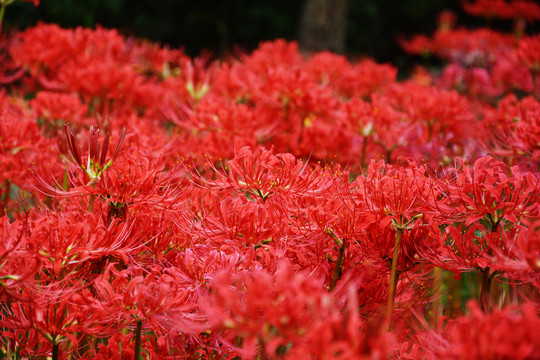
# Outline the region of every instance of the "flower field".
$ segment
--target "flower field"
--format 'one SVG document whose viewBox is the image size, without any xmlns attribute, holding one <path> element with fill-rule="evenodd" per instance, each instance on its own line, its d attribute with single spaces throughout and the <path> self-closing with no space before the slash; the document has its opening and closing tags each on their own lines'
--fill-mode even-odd
<svg viewBox="0 0 540 360">
<path fill-rule="evenodd" d="M 0 48 L 0 359 L 540 359 L 540 35 L 527 32 L 532 23 L 540 21 L 540 6 L 529 1 L 478 0 L 464 5 L 469 14 L 515 21 L 513 33 L 460 27 L 454 14 L 442 13 L 437 32 L 400 40 L 410 56 L 439 58 L 444 65 L 436 69 L 419 66 L 408 78 L 398 80 L 396 67 L 366 58 L 354 60 L 328 52 L 302 54 L 296 43 L 279 40 L 261 43 L 256 50 L 216 60 L 206 53 L 192 59 L 182 51 L 123 36 L 114 29 L 65 29 L 44 22 L 22 31 L 1 33 Z"/>
</svg>

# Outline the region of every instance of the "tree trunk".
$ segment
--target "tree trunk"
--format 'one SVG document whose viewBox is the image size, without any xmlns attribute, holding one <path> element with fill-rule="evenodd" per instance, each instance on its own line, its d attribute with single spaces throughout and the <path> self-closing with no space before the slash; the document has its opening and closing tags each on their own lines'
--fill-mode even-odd
<svg viewBox="0 0 540 360">
<path fill-rule="evenodd" d="M 346 25 L 346 18 L 347 0 L 305 0 L 305 2 L 300 23 L 299 40 L 300 48 L 304 51 L 320 51 L 327 50 L 338 53 L 343 53 L 345 49 Z"/>
</svg>

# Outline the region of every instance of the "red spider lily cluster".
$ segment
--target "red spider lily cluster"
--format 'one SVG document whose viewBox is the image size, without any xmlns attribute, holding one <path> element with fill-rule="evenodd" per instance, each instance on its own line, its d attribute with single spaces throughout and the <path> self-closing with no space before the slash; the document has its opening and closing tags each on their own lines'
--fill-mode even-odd
<svg viewBox="0 0 540 360">
<path fill-rule="evenodd" d="M 2 37 L 0 71 L 0 187 L 0 352 L 8 359 L 429 359 L 540 359 L 540 175 L 540 36 L 528 34 L 522 25 L 519 34 L 503 34 L 487 29 L 454 28 L 455 17 L 445 13 L 435 35 L 402 41 L 407 51 L 438 55 L 448 63 L 436 74 L 421 68 L 407 80 L 397 81 L 397 68 L 368 59 L 353 62 L 333 53 L 300 54 L 296 44 L 279 40 L 263 43 L 254 52 L 216 61 L 207 56 L 191 58 L 178 50 L 124 37 L 113 29 L 64 29 L 48 23 Z M 540 19 L 535 2 L 502 1 L 464 3 L 471 14 L 515 19 L 527 23 Z"/>
</svg>

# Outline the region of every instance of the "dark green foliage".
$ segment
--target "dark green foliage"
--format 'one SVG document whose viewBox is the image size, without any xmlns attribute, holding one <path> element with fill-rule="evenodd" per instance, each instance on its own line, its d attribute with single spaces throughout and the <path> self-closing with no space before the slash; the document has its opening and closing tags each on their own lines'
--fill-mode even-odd
<svg viewBox="0 0 540 360">
<path fill-rule="evenodd" d="M 222 56 L 232 51 L 235 46 L 248 51 L 254 49 L 260 41 L 282 38 L 294 41 L 297 37 L 303 0 L 208 0 L 202 1 L 168 0 L 43 0 L 37 9 L 29 2 L 18 3 L 7 10 L 6 23 L 22 28 L 35 24 L 37 20 L 56 23 L 64 27 L 86 26 L 90 27 L 100 24 L 106 27 L 118 29 L 122 34 L 145 38 L 175 47 L 183 47 L 188 54 L 195 56 L 207 49 L 217 56 Z M 370 56 L 381 62 L 391 62 L 403 71 L 419 61 L 406 55 L 398 45 L 398 36 L 409 37 L 417 33 L 430 34 L 436 27 L 436 16 L 445 9 L 456 11 L 460 23 L 486 25 L 483 19 L 474 19 L 461 11 L 458 0 L 385 0 L 349 0 L 346 55 L 354 56 Z"/>
</svg>

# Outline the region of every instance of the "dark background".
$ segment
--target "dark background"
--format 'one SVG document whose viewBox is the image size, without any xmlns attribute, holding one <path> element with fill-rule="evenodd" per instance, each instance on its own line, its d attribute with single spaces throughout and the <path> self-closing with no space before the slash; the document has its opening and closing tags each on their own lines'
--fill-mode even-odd
<svg viewBox="0 0 540 360">
<path fill-rule="evenodd" d="M 297 0 L 125 0 L 41 0 L 41 4 L 35 8 L 31 3 L 19 2 L 6 9 L 6 23 L 11 27 L 24 28 L 40 21 L 56 23 L 64 27 L 86 26 L 91 27 L 97 24 L 118 29 L 122 34 L 145 38 L 174 47 L 183 47 L 188 54 L 197 55 L 203 50 L 209 50 L 217 56 L 224 55 L 235 46 L 251 51 L 260 41 L 280 38 L 294 40 L 298 37 L 299 23 L 304 1 Z M 402 70 L 410 66 L 416 59 L 406 55 L 399 46 L 397 40 L 399 35 L 407 37 L 420 33 L 430 35 L 437 28 L 437 16 L 443 9 L 450 9 L 458 14 L 458 24 L 484 25 L 486 20 L 473 18 L 463 13 L 457 0 L 349 0 L 347 19 L 347 37 L 345 53 L 353 58 L 362 55 L 370 56 L 381 62 L 391 62 Z M 511 29 L 511 23 L 499 22 L 496 26 Z"/>
</svg>

